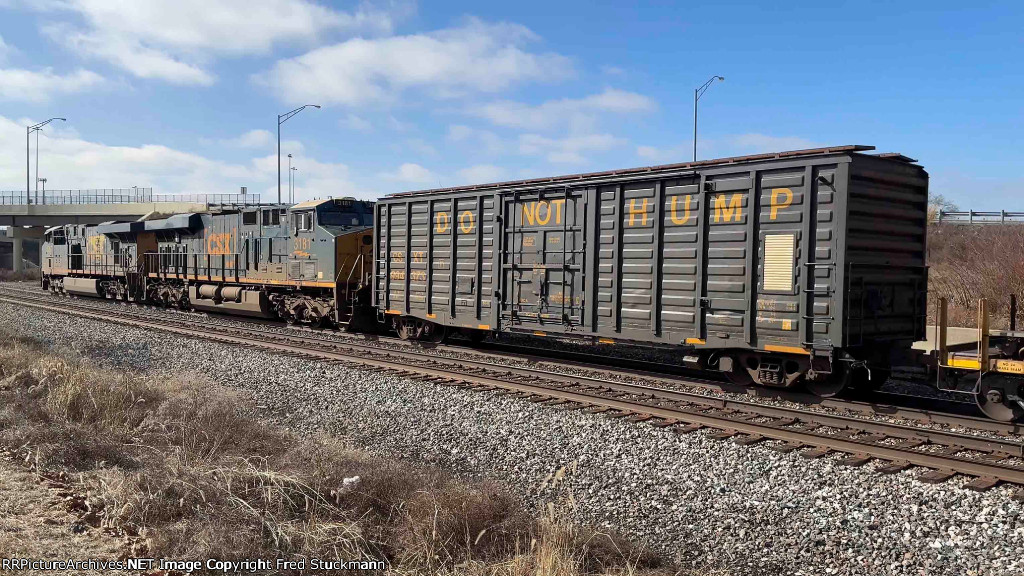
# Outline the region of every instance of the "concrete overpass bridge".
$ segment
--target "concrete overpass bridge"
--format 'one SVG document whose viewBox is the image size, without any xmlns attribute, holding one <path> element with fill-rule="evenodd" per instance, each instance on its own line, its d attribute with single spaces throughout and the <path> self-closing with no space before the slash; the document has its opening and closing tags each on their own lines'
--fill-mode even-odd
<svg viewBox="0 0 1024 576">
<path fill-rule="evenodd" d="M 50 190 L 41 195 L 27 194 L 23 191 L 0 192 L 0 226 L 7 227 L 6 234 L 0 234 L 0 267 L 7 267 L 5 260 L 10 260 L 10 268 L 18 272 L 25 268 L 25 242 L 39 242 L 46 228 L 66 224 L 95 224 L 112 221 L 133 221 L 163 217 L 181 213 L 210 212 L 261 204 L 259 195 L 248 194 L 244 187 L 239 194 L 154 194 L 151 188 L 131 188 L 127 189 Z"/>
</svg>

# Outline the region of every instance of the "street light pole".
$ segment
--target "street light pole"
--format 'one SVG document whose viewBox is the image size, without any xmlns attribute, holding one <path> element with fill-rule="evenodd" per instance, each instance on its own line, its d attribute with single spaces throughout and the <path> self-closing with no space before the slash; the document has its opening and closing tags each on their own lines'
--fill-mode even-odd
<svg viewBox="0 0 1024 576">
<path fill-rule="evenodd" d="M 43 128 L 38 128 L 35 130 L 36 138 L 35 169 L 36 183 L 35 190 L 34 200 L 38 205 L 39 195 L 39 177 L 38 173 L 39 155 L 39 135 Z"/>
<path fill-rule="evenodd" d="M 693 149 L 693 161 L 697 162 L 697 114 L 698 100 L 709 88 L 715 80 L 724 81 L 724 76 L 713 76 L 700 87 L 694 90 L 694 126 Z"/>
<path fill-rule="evenodd" d="M 63 118 L 55 117 L 34 125 L 26 127 L 26 204 L 31 204 L 30 148 L 30 135 L 33 130 L 37 130 L 55 120 L 67 121 Z M 38 151 L 38 143 L 37 145 L 37 153 Z"/>
<path fill-rule="evenodd" d="M 281 204 L 281 125 L 288 120 L 303 110 L 308 107 L 313 107 L 320 109 L 321 105 L 307 104 L 284 114 L 278 115 L 277 136 L 277 177 L 278 199 L 278 204 Z"/>
<path fill-rule="evenodd" d="M 292 202 L 292 161 L 293 155 L 288 153 L 288 162 L 289 166 L 288 170 L 289 184 L 288 191 L 289 189 L 289 202 Z"/>
<path fill-rule="evenodd" d="M 48 179 L 44 178 L 37 178 L 37 181 L 42 183 L 42 204 L 44 205 L 46 204 L 45 191 L 45 185 Z"/>
<path fill-rule="evenodd" d="M 292 183 L 291 198 L 291 202 L 294 203 L 294 190 L 297 183 L 297 175 L 298 167 L 291 167 L 290 172 L 294 173 L 291 179 Z"/>
</svg>

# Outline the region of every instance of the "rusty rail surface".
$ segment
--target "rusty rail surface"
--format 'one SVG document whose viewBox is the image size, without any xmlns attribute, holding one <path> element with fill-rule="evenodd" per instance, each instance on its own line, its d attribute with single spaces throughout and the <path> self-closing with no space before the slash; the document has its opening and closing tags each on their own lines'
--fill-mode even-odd
<svg viewBox="0 0 1024 576">
<path fill-rule="evenodd" d="M 966 487 L 982 491 L 1003 482 L 1024 486 L 1024 444 L 1014 441 L 776 406 L 596 378 L 497 364 L 483 360 L 453 359 L 414 350 L 382 349 L 372 344 L 333 341 L 269 333 L 256 329 L 207 325 L 204 332 L 197 332 L 194 319 L 143 319 L 129 313 L 96 312 L 75 302 L 54 303 L 46 298 L 0 296 L 0 300 L 25 306 L 54 310 L 83 317 L 307 358 L 378 370 L 393 375 L 440 385 L 452 385 L 478 390 L 517 395 L 536 401 L 587 409 L 683 432 L 707 428 L 715 429 L 714 438 L 735 438 L 739 444 L 752 444 L 771 439 L 781 443 L 773 448 L 782 451 L 799 451 L 811 459 L 835 452 L 846 454 L 841 463 L 857 467 L 875 459 L 885 463 L 876 470 L 887 473 L 897 472 L 915 465 L 931 469 L 917 478 L 926 482 L 940 482 L 959 474 L 973 477 Z"/>
</svg>

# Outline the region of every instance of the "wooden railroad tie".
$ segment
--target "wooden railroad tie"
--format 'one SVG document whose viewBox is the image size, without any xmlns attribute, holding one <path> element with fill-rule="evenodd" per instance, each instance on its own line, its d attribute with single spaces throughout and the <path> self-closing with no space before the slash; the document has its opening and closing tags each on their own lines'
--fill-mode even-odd
<svg viewBox="0 0 1024 576">
<path fill-rule="evenodd" d="M 946 481 L 957 474 L 951 470 L 943 469 L 937 469 L 928 471 L 920 475 L 916 479 L 919 481 L 930 484 L 938 484 Z"/>
</svg>

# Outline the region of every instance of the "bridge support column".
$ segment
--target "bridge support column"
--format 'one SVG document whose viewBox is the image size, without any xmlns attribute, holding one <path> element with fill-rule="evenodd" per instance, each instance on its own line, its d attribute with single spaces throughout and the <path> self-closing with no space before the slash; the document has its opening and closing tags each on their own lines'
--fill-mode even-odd
<svg viewBox="0 0 1024 576">
<path fill-rule="evenodd" d="M 11 238 L 12 244 L 12 268 L 15 273 L 24 271 L 23 239 L 19 236 L 14 236 Z"/>
</svg>

